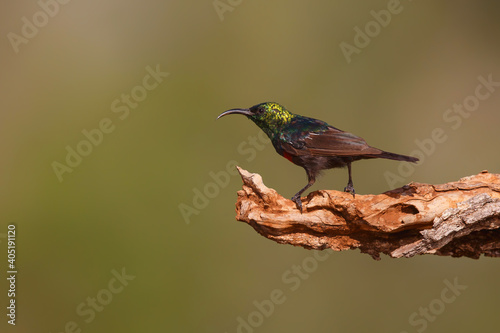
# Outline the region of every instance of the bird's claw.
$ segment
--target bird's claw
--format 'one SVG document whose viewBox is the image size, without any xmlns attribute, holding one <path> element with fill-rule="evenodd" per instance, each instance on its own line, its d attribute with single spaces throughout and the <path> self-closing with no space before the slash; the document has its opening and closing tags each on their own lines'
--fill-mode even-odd
<svg viewBox="0 0 500 333">
<path fill-rule="evenodd" d="M 355 190 L 352 183 L 348 183 L 346 187 L 344 188 L 344 192 L 351 193 L 354 199 L 355 195 Z"/>
<path fill-rule="evenodd" d="M 300 197 L 301 196 L 295 196 L 290 199 L 294 202 L 295 202 L 295 203 L 297 207 L 300 211 L 302 214 L 303 212 L 302 203 Z"/>
</svg>

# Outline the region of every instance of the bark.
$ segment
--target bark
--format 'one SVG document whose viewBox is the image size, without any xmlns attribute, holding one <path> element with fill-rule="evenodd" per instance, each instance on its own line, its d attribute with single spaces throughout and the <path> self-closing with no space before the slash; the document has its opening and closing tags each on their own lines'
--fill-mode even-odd
<svg viewBox="0 0 500 333">
<path fill-rule="evenodd" d="M 292 201 L 281 196 L 275 190 L 265 186 L 260 175 L 251 173 L 241 168 L 237 167 L 243 181 L 243 188 L 239 191 L 236 206 L 237 220 L 247 223 L 263 236 L 282 244 L 289 244 L 315 250 L 332 249 L 336 251 L 359 248 L 362 253 L 366 253 L 379 260 L 381 252 L 394 258 L 428 254 L 445 256 L 478 258 L 482 255 L 493 257 L 500 257 L 500 175 L 484 171 L 476 175 L 463 178 L 456 182 L 437 185 L 418 183 L 411 183 L 400 188 L 376 195 L 357 195 L 353 198 L 352 194 L 331 190 L 323 190 L 312 192 L 302 200 L 304 212 L 300 212 Z"/>
</svg>

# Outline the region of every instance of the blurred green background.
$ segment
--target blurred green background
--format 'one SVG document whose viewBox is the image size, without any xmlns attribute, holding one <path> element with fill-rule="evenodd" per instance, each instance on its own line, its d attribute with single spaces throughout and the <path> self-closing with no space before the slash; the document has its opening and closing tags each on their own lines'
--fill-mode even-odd
<svg viewBox="0 0 500 333">
<path fill-rule="evenodd" d="M 473 99 L 480 76 L 500 82 L 500 4 L 494 1 L 313 1 L 157 1 L 71 1 L 66 4 L 43 0 L 1 3 L 0 150 L 0 270 L 1 331 L 30 332 L 294 332 L 498 332 L 499 289 L 499 259 L 485 258 L 478 260 L 426 256 L 397 260 L 384 257 L 378 262 L 357 251 L 316 253 L 329 256 L 321 262 L 311 251 L 265 240 L 246 224 L 235 221 L 234 202 L 242 180 L 232 174 L 227 184 L 214 187 L 211 175 L 223 172 L 232 159 L 248 171 L 261 173 L 266 184 L 288 198 L 306 183 L 305 172 L 276 154 L 270 143 L 249 151 L 248 137 L 258 135 L 258 128 L 243 117 L 234 116 L 215 121 L 217 115 L 227 109 L 276 100 L 297 113 L 322 119 L 337 127 L 364 137 L 373 146 L 408 155 L 437 128 L 443 129 L 447 140 L 430 148 L 421 164 L 402 176 L 397 162 L 376 160 L 354 163 L 354 184 L 359 194 L 380 193 L 390 189 L 386 174 L 401 176 L 395 187 L 409 182 L 444 183 L 485 170 L 500 173 L 498 152 L 500 89 L 496 88 L 461 118 L 447 109 Z M 17 225 L 17 326 L 7 325 L 7 225 Z M 327 171 L 312 189 L 343 189 L 347 179 L 346 170 Z M 54 162 L 66 165 L 67 147 L 87 153 L 68 171 L 56 176 Z M 448 282 L 467 286 L 448 304 L 441 299 Z M 159 69 L 156 87 L 146 91 L 143 81 L 146 74 Z M 114 130 L 101 136 L 94 131 L 103 120 Z M 361 46 L 347 57 L 340 47 L 342 43 Z M 212 191 L 205 201 L 194 194 L 208 186 Z M 94 134 L 95 145 L 88 147 L 83 130 Z M 357 36 L 356 28 L 370 33 L 369 40 Z M 190 216 L 182 216 L 182 208 L 191 207 Z M 272 293 L 281 304 L 269 305 Z M 384 16 L 388 7 L 399 13 Z M 150 89 L 156 81 L 145 79 Z M 123 283 L 114 276 L 127 275 Z"/>
</svg>

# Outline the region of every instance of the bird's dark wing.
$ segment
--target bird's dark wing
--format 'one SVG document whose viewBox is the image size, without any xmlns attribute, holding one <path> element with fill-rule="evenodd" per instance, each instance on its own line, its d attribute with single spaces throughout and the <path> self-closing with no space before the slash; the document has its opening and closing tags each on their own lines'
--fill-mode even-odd
<svg viewBox="0 0 500 333">
<path fill-rule="evenodd" d="M 380 154 L 384 152 L 368 145 L 364 139 L 347 132 L 338 129 L 331 126 L 329 126 L 320 131 L 313 131 L 302 133 L 301 137 L 291 142 L 283 142 L 282 147 L 286 152 L 292 155 L 333 156 L 372 156 Z"/>
</svg>

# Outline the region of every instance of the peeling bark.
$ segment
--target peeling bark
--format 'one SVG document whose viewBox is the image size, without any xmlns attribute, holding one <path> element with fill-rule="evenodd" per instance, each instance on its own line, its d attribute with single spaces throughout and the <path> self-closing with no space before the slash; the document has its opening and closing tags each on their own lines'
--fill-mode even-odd
<svg viewBox="0 0 500 333">
<path fill-rule="evenodd" d="M 332 190 L 323 190 L 312 192 L 302 200 L 304 211 L 300 212 L 292 201 L 281 196 L 275 190 L 265 186 L 260 175 L 251 173 L 237 166 L 243 181 L 243 188 L 239 191 L 236 206 L 237 220 L 247 223 L 263 236 L 282 244 L 290 244 L 310 249 L 322 250 L 330 248 L 336 251 L 359 248 L 362 253 L 366 253 L 379 260 L 381 252 L 395 258 L 408 257 L 423 254 L 432 254 L 444 256 L 479 258 L 481 254 L 493 257 L 500 257 L 500 175 L 484 171 L 476 175 L 463 178 L 456 182 L 437 185 L 418 183 L 411 183 L 400 188 L 377 195 L 356 195 L 354 199 L 351 194 Z"/>
</svg>

